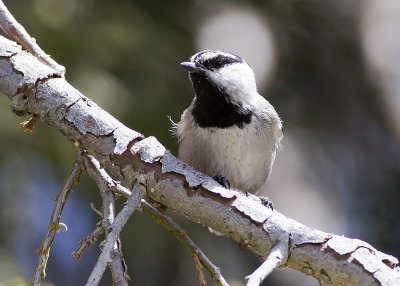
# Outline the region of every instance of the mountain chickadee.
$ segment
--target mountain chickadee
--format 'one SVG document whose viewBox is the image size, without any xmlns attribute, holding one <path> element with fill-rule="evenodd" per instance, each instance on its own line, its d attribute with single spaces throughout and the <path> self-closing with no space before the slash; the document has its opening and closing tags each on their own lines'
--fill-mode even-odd
<svg viewBox="0 0 400 286">
<path fill-rule="evenodd" d="M 195 94 L 192 104 L 183 113 L 180 121 L 174 128 L 179 140 L 179 158 L 196 169 L 208 175 L 213 176 L 219 183 L 228 188 L 231 186 L 248 192 L 255 193 L 269 177 L 276 153 L 282 138 L 282 123 L 273 106 L 257 92 L 254 73 L 245 60 L 235 55 L 220 51 L 205 50 L 197 53 L 191 57 L 189 61 L 180 64 L 189 71 L 189 75 Z"/>
</svg>

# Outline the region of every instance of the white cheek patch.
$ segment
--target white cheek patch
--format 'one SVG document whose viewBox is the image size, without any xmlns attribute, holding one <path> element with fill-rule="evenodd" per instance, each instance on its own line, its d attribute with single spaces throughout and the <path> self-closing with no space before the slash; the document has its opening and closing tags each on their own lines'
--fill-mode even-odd
<svg viewBox="0 0 400 286">
<path fill-rule="evenodd" d="M 241 64 L 230 64 L 216 71 L 207 72 L 207 76 L 216 84 L 225 90 L 231 97 L 232 101 L 237 102 L 242 104 L 247 102 L 251 100 L 251 95 L 257 92 L 256 84 L 254 74 L 250 67 L 245 63 Z"/>
</svg>

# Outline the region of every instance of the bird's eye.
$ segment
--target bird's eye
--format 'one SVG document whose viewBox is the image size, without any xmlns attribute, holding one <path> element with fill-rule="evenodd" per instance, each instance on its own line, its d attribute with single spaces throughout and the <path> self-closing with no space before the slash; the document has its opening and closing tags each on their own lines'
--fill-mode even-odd
<svg viewBox="0 0 400 286">
<path fill-rule="evenodd" d="M 230 57 L 221 55 L 219 55 L 213 58 L 210 58 L 204 61 L 202 64 L 204 67 L 210 70 L 216 70 L 221 68 L 227 65 L 229 65 L 235 63 L 239 63 L 243 61 L 239 58 Z"/>
</svg>

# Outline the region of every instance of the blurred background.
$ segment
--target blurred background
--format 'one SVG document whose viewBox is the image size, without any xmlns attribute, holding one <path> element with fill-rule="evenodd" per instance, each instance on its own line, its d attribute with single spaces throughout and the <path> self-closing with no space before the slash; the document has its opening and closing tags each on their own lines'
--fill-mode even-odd
<svg viewBox="0 0 400 286">
<path fill-rule="evenodd" d="M 170 133 L 168 115 L 176 122 L 193 97 L 187 73 L 178 65 L 200 49 L 220 49 L 235 53 L 245 58 L 255 71 L 259 90 L 274 106 L 284 121 L 283 150 L 278 154 L 271 178 L 259 192 L 271 198 L 277 210 L 311 227 L 364 240 L 383 251 L 399 258 L 400 216 L 400 38 L 400 2 L 396 0 L 325 0 L 212 1 L 208 0 L 175 1 L 41 0 L 5 0 L 7 7 L 46 52 L 67 68 L 66 78 L 74 86 L 125 124 L 147 136 L 154 135 L 176 155 L 178 142 Z M 74 161 L 73 146 L 61 135 L 39 121 L 32 135 L 23 132 L 20 122 L 27 119 L 12 115 L 8 98 L 0 95 L 0 285 L 25 285 L 31 278 L 36 262 L 36 252 L 46 229 L 53 206 L 52 198 L 57 194 Z M 123 250 L 134 285 L 198 285 L 194 264 L 186 249 L 168 232 L 143 213 L 136 213 L 122 232 Z M 90 232 L 99 218 L 90 208 L 90 202 L 101 207 L 97 188 L 87 175 L 83 175 L 79 184 L 70 195 L 61 219 L 68 227 L 68 231 L 57 234 L 50 255 L 46 281 L 55 285 L 84 285 L 99 254 L 98 245 L 91 247 L 79 262 L 70 255 L 80 240 Z M 253 271 L 261 262 L 259 258 L 226 238 L 213 236 L 204 228 L 171 213 L 233 285 L 242 285 L 245 276 Z M 262 285 L 318 285 L 316 280 L 298 272 L 284 269 L 275 271 Z M 106 273 L 101 285 L 110 285 L 110 273 Z M 215 283 L 205 273 L 210 285 Z"/>
</svg>

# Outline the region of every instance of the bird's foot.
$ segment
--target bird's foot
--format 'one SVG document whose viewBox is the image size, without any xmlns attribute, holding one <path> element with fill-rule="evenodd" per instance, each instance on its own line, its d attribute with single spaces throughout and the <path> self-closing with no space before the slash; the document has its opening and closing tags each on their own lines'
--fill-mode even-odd
<svg viewBox="0 0 400 286">
<path fill-rule="evenodd" d="M 259 197 L 260 199 L 262 204 L 266 207 L 271 208 L 269 209 L 274 210 L 273 203 L 268 197 L 261 196 Z"/>
<path fill-rule="evenodd" d="M 214 176 L 213 179 L 215 180 L 221 185 L 227 189 L 230 189 L 230 183 L 228 179 L 224 176 L 219 174 L 219 175 Z"/>
</svg>

